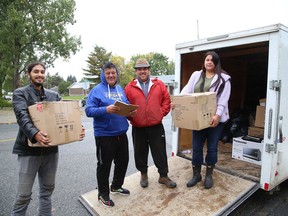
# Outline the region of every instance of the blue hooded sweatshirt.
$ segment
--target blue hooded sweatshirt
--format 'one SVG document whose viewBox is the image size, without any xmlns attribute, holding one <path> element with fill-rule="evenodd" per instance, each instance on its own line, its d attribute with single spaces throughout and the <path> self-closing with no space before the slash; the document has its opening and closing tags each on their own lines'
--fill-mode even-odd
<svg viewBox="0 0 288 216">
<path fill-rule="evenodd" d="M 104 74 L 104 70 L 102 69 L 100 77 L 101 79 L 101 83 L 97 84 L 90 92 L 87 99 L 85 111 L 87 117 L 93 117 L 94 135 L 97 136 L 117 136 L 126 133 L 128 129 L 128 124 L 127 117 L 114 114 L 110 114 L 106 112 L 106 107 L 110 105 L 115 103 L 117 100 L 122 102 L 129 103 L 127 99 L 123 89 L 118 83 L 118 71 L 116 68 L 117 74 L 117 82 L 112 88 L 107 82 Z"/>
</svg>

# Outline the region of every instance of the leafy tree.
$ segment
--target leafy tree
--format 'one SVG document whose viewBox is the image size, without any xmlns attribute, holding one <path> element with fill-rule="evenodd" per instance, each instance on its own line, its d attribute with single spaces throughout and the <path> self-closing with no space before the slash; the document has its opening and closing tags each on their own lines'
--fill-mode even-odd
<svg viewBox="0 0 288 216">
<path fill-rule="evenodd" d="M 64 80 L 60 82 L 58 86 L 58 90 L 59 94 L 68 94 L 69 92 L 68 88 L 72 83 L 68 81 L 64 81 Z"/>
<path fill-rule="evenodd" d="M 50 76 L 49 72 L 46 76 L 46 80 L 44 86 L 47 88 L 51 88 L 56 86 L 60 86 L 58 85 L 63 81 L 64 81 L 63 77 L 60 76 L 58 72 L 54 75 Z"/>
<path fill-rule="evenodd" d="M 89 54 L 88 59 L 87 61 L 86 59 L 88 69 L 82 69 L 86 72 L 82 73 L 87 77 L 84 78 L 96 84 L 100 82 L 100 79 L 101 69 L 105 63 L 106 62 L 111 60 L 111 52 L 107 53 L 107 51 L 102 47 L 95 45 L 94 50 L 94 51 Z"/>
<path fill-rule="evenodd" d="M 125 58 L 124 58 L 120 56 L 112 56 L 111 61 L 113 63 L 116 65 L 119 73 L 119 78 L 118 76 L 119 83 L 123 88 L 133 79 L 134 69 L 129 64 L 125 64 Z"/>
<path fill-rule="evenodd" d="M 67 32 L 66 27 L 68 25 L 73 25 L 75 22 L 74 18 L 75 4 L 75 0 L 35 0 L 31 1 L 27 0 L 1 0 L 0 5 L 0 63 L 0 91 L 2 87 L 7 75 L 13 76 L 13 87 L 14 89 L 20 86 L 20 78 L 28 63 L 35 60 L 39 60 L 45 62 L 47 67 L 52 66 L 55 59 L 61 57 L 65 59 L 69 58 L 71 54 L 75 54 L 79 50 L 81 43 L 80 37 L 72 36 Z"/>
<path fill-rule="evenodd" d="M 130 63 L 134 65 L 135 65 L 136 62 L 138 58 L 146 58 L 149 63 L 151 67 L 150 70 L 152 76 L 169 75 L 174 74 L 174 62 L 169 62 L 169 58 L 160 53 L 157 53 L 151 52 L 147 54 L 138 54 L 131 57 Z"/>
</svg>

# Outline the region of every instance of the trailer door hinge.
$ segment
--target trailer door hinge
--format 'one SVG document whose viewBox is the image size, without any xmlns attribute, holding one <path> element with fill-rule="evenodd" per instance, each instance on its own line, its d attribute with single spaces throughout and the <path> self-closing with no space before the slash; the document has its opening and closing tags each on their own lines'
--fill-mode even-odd
<svg viewBox="0 0 288 216">
<path fill-rule="evenodd" d="M 277 148 L 275 144 L 269 144 L 267 143 L 265 147 L 265 151 L 269 153 L 273 151 L 275 154 L 277 149 L 275 148 Z"/>
<path fill-rule="evenodd" d="M 281 87 L 281 80 L 271 80 L 269 83 L 269 89 L 277 91 L 279 91 Z"/>
<path fill-rule="evenodd" d="M 177 89 L 178 87 L 178 82 L 177 82 L 173 80 L 173 85 L 174 89 Z"/>
</svg>

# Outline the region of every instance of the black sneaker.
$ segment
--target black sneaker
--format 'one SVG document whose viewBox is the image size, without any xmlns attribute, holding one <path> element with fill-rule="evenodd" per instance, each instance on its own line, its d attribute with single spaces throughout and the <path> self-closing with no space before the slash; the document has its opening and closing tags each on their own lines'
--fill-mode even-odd
<svg viewBox="0 0 288 216">
<path fill-rule="evenodd" d="M 108 207 L 113 207 L 114 206 L 114 202 L 108 197 L 105 197 L 101 195 L 99 195 L 98 198 L 99 201 L 103 206 Z"/>
<path fill-rule="evenodd" d="M 130 191 L 121 187 L 122 188 L 115 189 L 111 187 L 111 190 L 110 190 L 112 194 L 116 194 L 117 193 L 123 195 L 129 195 L 130 193 Z"/>
</svg>

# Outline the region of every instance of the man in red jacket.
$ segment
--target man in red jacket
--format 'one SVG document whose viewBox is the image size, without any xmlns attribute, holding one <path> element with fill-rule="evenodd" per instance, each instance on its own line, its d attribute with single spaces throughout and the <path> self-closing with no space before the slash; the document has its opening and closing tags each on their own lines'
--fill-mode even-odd
<svg viewBox="0 0 288 216">
<path fill-rule="evenodd" d="M 136 78 L 131 81 L 125 88 L 126 95 L 130 103 L 138 105 L 137 114 L 129 119 L 132 125 L 132 133 L 134 149 L 134 155 L 136 167 L 141 173 L 140 185 L 144 188 L 148 186 L 148 177 L 147 173 L 148 169 L 148 160 L 149 146 L 150 148 L 153 160 L 160 176 L 158 182 L 165 185 L 170 188 L 175 188 L 177 184 L 167 176 L 168 172 L 165 131 L 162 122 L 163 117 L 169 113 L 170 109 L 170 96 L 166 87 L 162 81 L 155 78 L 150 78 L 150 65 L 146 59 L 138 59 L 135 66 Z"/>
</svg>

